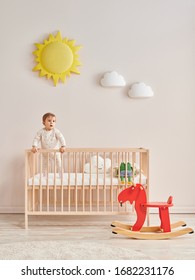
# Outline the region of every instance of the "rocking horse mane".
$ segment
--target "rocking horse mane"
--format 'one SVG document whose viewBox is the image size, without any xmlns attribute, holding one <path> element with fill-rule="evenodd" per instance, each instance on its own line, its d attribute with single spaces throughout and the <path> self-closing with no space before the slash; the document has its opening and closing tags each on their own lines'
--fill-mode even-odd
<svg viewBox="0 0 195 280">
<path fill-rule="evenodd" d="M 147 201 L 146 194 L 144 187 L 141 184 L 137 184 L 125 189 L 119 194 L 118 199 L 119 203 L 123 203 L 127 201 L 128 201 L 132 204 L 134 200 L 136 205 L 138 203 L 145 203 Z"/>
</svg>

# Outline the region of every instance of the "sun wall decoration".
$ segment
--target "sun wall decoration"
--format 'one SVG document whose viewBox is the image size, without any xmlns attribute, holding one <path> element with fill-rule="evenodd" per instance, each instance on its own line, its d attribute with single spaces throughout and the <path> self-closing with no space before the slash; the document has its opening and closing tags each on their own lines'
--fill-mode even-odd
<svg viewBox="0 0 195 280">
<path fill-rule="evenodd" d="M 39 42 L 34 45 L 38 48 L 32 53 L 36 56 L 35 60 L 37 64 L 33 69 L 33 71 L 40 71 L 39 74 L 40 77 L 46 76 L 49 79 L 53 79 L 55 87 L 60 79 L 64 83 L 66 80 L 66 76 L 68 76 L 72 73 L 81 74 L 76 67 L 81 65 L 78 54 L 77 53 L 81 46 L 75 46 L 75 40 L 68 40 L 68 38 L 63 39 L 60 32 L 58 31 L 57 35 L 50 34 L 47 40 L 44 40 L 44 43 L 40 44 Z"/>
</svg>

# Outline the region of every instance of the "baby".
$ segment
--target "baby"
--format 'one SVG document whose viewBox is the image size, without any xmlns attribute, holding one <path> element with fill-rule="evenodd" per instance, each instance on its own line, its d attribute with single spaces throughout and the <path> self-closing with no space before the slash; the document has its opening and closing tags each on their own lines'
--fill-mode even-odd
<svg viewBox="0 0 195 280">
<path fill-rule="evenodd" d="M 45 127 L 38 131 L 34 139 L 33 140 L 31 152 L 36 153 L 38 149 L 39 145 L 40 145 L 42 149 L 58 149 L 62 154 L 65 150 L 66 144 L 65 139 L 61 132 L 57 129 L 55 128 L 56 120 L 56 116 L 52 113 L 47 113 L 43 115 L 42 120 L 44 126 Z M 44 174 L 47 168 L 48 162 L 48 158 L 46 153 L 43 153 L 43 170 Z M 59 153 L 56 153 L 56 158 L 57 168 L 60 173 L 61 170 L 61 157 Z M 50 158 L 54 158 L 54 154 L 50 154 Z"/>
</svg>

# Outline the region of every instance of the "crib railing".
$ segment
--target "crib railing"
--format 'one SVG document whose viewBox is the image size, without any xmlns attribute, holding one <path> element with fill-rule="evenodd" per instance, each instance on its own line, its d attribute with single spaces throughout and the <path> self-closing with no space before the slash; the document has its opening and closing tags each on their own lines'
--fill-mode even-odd
<svg viewBox="0 0 195 280">
<path fill-rule="evenodd" d="M 32 153 L 31 150 L 26 150 L 25 155 L 25 225 L 28 226 L 28 215 L 95 215 L 124 214 L 131 212 L 131 206 L 127 204 L 121 208 L 118 202 L 117 198 L 120 191 L 136 181 L 142 183 L 145 177 L 144 185 L 146 189 L 147 195 L 149 195 L 149 150 L 141 148 L 138 149 L 134 148 L 67 148 L 63 155 L 57 150 L 44 150 L 40 149 L 36 154 Z M 126 168 L 129 162 L 132 168 L 131 177 L 128 169 L 123 170 L 123 178 L 120 172 L 121 163 L 125 164 Z"/>
</svg>

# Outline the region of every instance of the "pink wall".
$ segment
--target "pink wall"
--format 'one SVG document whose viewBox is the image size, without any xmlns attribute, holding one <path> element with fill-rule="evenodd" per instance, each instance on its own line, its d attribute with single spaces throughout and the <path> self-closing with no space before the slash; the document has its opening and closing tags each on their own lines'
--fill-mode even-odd
<svg viewBox="0 0 195 280">
<path fill-rule="evenodd" d="M 195 116 L 194 103 L 195 105 L 194 59 L 195 39 L 194 34 L 195 16 L 194 18 L 195 0 L 187 0 L 158 1 L 124 0 L 120 1 L 106 0 L 91 1 L 43 0 L 38 3 L 34 1 L 19 0 L 15 1 L 7 0 L 0 9 L 1 41 L 0 53 L 1 69 L 0 82 L 1 86 L 0 103 L 1 130 L 0 145 L 0 212 L 19 212 L 24 210 L 24 150 L 30 147 L 34 135 L 38 129 L 42 127 L 41 118 L 45 112 L 51 111 L 57 114 L 57 127 L 63 132 L 70 147 L 145 147 L 150 149 L 151 199 L 162 200 L 173 194 L 175 208 L 179 212 L 195 212 L 195 203 L 194 172 L 195 168 L 194 153 L 195 127 L 194 122 Z M 44 78 L 39 78 L 37 72 L 31 72 L 34 65 L 34 58 L 32 53 L 35 49 L 34 43 L 43 41 L 51 33 L 55 34 L 59 29 L 64 37 L 76 40 L 76 44 L 84 46 L 79 52 L 82 64 L 80 68 L 81 76 L 72 74 L 65 84 L 60 84 L 54 88 L 52 81 L 48 81 Z M 139 100 L 131 99 L 126 95 L 131 84 L 142 81 L 151 86 L 155 94 L 153 98 Z M 104 88 L 99 85 L 99 80 L 104 73 L 113 69 L 125 77 L 127 85 L 122 88 Z"/>
</svg>

